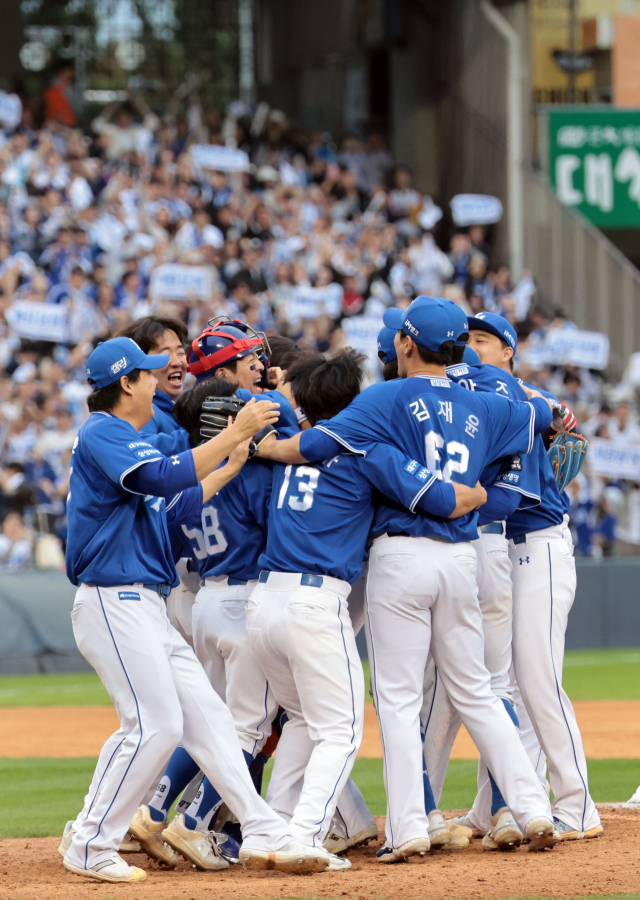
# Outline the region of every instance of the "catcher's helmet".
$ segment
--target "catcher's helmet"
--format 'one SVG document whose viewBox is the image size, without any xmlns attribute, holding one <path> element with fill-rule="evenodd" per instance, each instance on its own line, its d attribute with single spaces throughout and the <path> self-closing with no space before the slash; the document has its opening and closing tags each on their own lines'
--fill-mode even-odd
<svg viewBox="0 0 640 900">
<path fill-rule="evenodd" d="M 187 371 L 196 376 L 196 380 L 199 384 L 214 375 L 216 370 L 230 362 L 251 354 L 257 353 L 264 367 L 264 371 L 261 386 L 268 387 L 268 363 L 265 351 L 266 338 L 256 332 L 245 323 L 225 317 L 209 320 L 208 326 L 198 338 L 194 340 L 188 353 L 188 362 Z"/>
</svg>

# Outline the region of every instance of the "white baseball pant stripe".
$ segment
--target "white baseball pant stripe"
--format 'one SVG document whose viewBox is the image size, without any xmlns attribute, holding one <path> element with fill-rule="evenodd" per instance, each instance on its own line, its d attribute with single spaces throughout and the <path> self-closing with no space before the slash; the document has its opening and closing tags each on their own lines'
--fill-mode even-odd
<svg viewBox="0 0 640 900">
<path fill-rule="evenodd" d="M 262 747 L 271 733 L 271 724 L 277 713 L 278 705 L 255 654 L 246 630 L 246 606 L 256 581 L 241 585 L 229 585 L 227 577 L 208 577 L 197 595 L 193 610 L 193 627 L 194 649 L 214 689 L 230 709 L 242 748 L 254 756 Z"/>
<path fill-rule="evenodd" d="M 580 732 L 572 705 L 561 683 L 568 616 L 575 597 L 576 575 L 570 535 L 566 523 L 527 534 L 526 543 L 510 544 L 510 554 L 513 566 L 513 598 L 514 602 L 513 647 L 514 670 L 523 701 L 548 762 L 550 783 L 554 796 L 554 815 L 582 833 L 600 823 L 599 815 L 589 793 L 587 766 Z"/>
<path fill-rule="evenodd" d="M 90 811 L 73 840 L 66 859 L 79 867 L 91 868 L 116 852 L 142 796 L 148 787 L 150 775 L 163 769 L 180 740 L 242 822 L 247 846 L 273 851 L 290 839 L 290 832 L 254 790 L 229 711 L 212 688 L 192 650 L 168 621 L 164 600 L 154 591 L 137 584 L 103 588 L 83 585 L 77 591 L 71 619 L 78 648 L 99 675 L 118 713 L 124 737 L 99 784 Z"/>
<path fill-rule="evenodd" d="M 475 550 L 470 543 L 452 544 L 432 539 L 382 535 L 374 541 L 370 555 L 367 588 L 367 613 L 374 691 L 384 755 L 385 784 L 387 792 L 386 840 L 393 848 L 428 834 L 428 822 L 424 807 L 420 723 L 425 667 L 430 646 L 444 687 L 479 750 L 484 756 L 513 814 L 522 829 L 535 816 L 551 816 L 550 804 L 536 777 L 513 724 L 502 703 L 491 690 L 489 674 L 484 664 L 484 643 L 481 614 L 477 596 Z"/>
<path fill-rule="evenodd" d="M 335 811 L 338 799 L 351 772 L 362 737 L 364 714 L 364 678 L 346 602 L 350 588 L 346 581 L 324 576 L 322 587 L 302 586 L 300 574 L 270 573 L 267 582 L 257 584 L 247 605 L 247 629 L 257 657 L 278 703 L 285 708 L 289 716 L 276 755 L 272 777 L 275 792 L 280 770 L 287 757 L 287 734 L 307 729 L 314 745 L 305 768 L 301 792 L 290 822 L 292 835 L 305 843 L 322 844 Z"/>
</svg>

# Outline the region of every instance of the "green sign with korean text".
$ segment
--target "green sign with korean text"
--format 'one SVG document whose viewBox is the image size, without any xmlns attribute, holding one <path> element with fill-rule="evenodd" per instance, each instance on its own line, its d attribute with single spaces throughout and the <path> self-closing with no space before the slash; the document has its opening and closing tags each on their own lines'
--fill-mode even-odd
<svg viewBox="0 0 640 900">
<path fill-rule="evenodd" d="M 576 209 L 597 226 L 603 228 L 640 228 L 640 110 L 618 110 L 614 108 L 574 109 L 552 109 L 548 111 L 548 152 L 550 182 L 560 200 L 565 204 Z"/>
</svg>

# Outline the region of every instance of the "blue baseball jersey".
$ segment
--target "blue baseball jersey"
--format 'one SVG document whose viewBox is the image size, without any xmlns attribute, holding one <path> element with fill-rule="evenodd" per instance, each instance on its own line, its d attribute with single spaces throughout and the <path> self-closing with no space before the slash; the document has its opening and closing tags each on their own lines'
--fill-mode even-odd
<svg viewBox="0 0 640 900">
<path fill-rule="evenodd" d="M 513 491 L 520 495 L 517 508 L 530 508 L 540 504 L 540 471 L 536 453 L 520 454 L 491 463 L 484 469 L 480 479 L 481 484 L 488 489 L 493 486 Z M 447 377 L 471 391 L 490 392 L 514 401 L 527 399 L 517 379 L 510 373 L 500 368 L 489 365 L 475 365 L 461 364 L 447 368 Z M 478 524 L 481 526 L 496 519 L 492 511 L 491 498 L 488 503 L 480 508 Z"/>
<path fill-rule="evenodd" d="M 530 452 L 533 447 L 537 417 L 533 404 L 513 402 L 494 394 L 470 391 L 446 378 L 420 375 L 370 386 L 338 415 L 301 434 L 300 450 L 305 459 L 313 459 L 313 431 L 324 433 L 352 452 L 368 453 L 377 442 L 393 445 L 423 465 L 438 478 L 474 486 L 486 465 L 513 454 Z M 440 537 L 453 542 L 470 541 L 477 537 L 478 512 L 474 511 L 453 520 L 423 514 L 412 517 L 406 510 L 383 502 L 378 509 L 373 526 L 373 532 L 405 532 L 414 536 Z M 551 416 L 550 411 L 539 420 L 539 426 L 548 426 Z"/>
<path fill-rule="evenodd" d="M 533 456 L 539 469 L 541 502 L 539 506 L 526 510 L 517 509 L 514 513 L 507 518 L 506 529 L 506 536 L 510 538 L 556 525 L 562 523 L 564 514 L 568 512 L 570 501 L 567 492 L 559 492 L 542 435 L 537 435 Z M 539 388 L 534 388 L 550 399 L 557 399 L 551 394 Z M 535 387 L 530 384 L 526 387 Z"/>
<path fill-rule="evenodd" d="M 279 391 L 275 390 L 266 391 L 259 395 L 253 395 L 248 389 L 238 388 L 234 394 L 239 398 L 247 402 L 254 397 L 257 401 L 266 400 L 280 404 L 279 417 L 275 427 L 279 430 L 285 427 L 292 427 L 299 430 L 297 419 L 294 410 L 286 396 Z"/>
<path fill-rule="evenodd" d="M 93 413 L 81 427 L 73 447 L 67 508 L 68 520 L 68 537 L 66 553 L 67 575 L 73 584 L 86 583 L 104 586 L 138 583 L 168 583 L 175 586 L 178 580 L 169 542 L 164 498 L 137 494 L 126 488 L 123 483 L 126 476 L 141 466 L 162 460 L 164 455 L 149 443 L 132 425 L 108 413 Z"/>
<path fill-rule="evenodd" d="M 140 431 L 139 434 L 147 435 L 150 434 L 170 434 L 178 427 L 174 413 L 174 408 L 175 404 L 171 397 L 164 392 L 156 389 L 153 400 L 154 416 Z"/>
<path fill-rule="evenodd" d="M 343 453 L 314 465 L 274 465 L 272 498 L 270 507 L 266 548 L 259 561 L 262 568 L 282 572 L 298 572 L 331 576 L 353 584 L 361 574 L 366 545 L 374 517 L 377 501 L 383 495 L 400 504 L 409 518 L 417 518 L 412 512 L 435 481 L 435 476 L 419 463 L 392 447 L 380 444 L 369 448 L 366 457 Z"/>
<path fill-rule="evenodd" d="M 257 561 L 265 548 L 272 479 L 271 467 L 256 459 L 248 461 L 236 476 L 212 498 L 203 504 L 201 497 L 199 506 L 193 506 L 188 491 L 178 500 L 175 516 L 179 524 L 171 524 L 170 531 L 172 546 L 179 555 L 193 557 L 202 579 L 212 576 L 227 576 L 246 581 L 257 579 L 261 568 Z"/>
</svg>

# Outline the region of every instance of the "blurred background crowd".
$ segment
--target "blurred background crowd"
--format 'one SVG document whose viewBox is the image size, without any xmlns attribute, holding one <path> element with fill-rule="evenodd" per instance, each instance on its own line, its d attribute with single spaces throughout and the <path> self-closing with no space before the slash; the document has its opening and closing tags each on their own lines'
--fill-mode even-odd
<svg viewBox="0 0 640 900">
<path fill-rule="evenodd" d="M 134 96 L 105 108 L 85 132 L 79 129 L 66 94 L 72 69 L 63 67 L 44 97 L 44 122 L 37 127 L 30 107 L 0 97 L 0 381 L 0 571 L 62 566 L 69 457 L 77 429 L 87 413 L 85 361 L 95 345 L 136 319 L 151 313 L 179 317 L 193 340 L 213 316 L 229 314 L 268 334 L 284 334 L 327 355 L 348 344 L 369 354 L 368 380 L 381 377 L 374 341 L 386 306 L 407 306 L 419 293 L 445 297 L 473 315 L 485 309 L 507 317 L 519 331 L 516 375 L 555 394 L 573 408 L 584 434 L 640 446 L 635 389 L 630 375 L 619 384 L 608 383 L 600 371 L 551 364 L 557 340 L 576 327 L 560 309 L 546 312 L 536 305 L 535 273 L 527 273 L 514 285 L 510 271 L 492 250 L 492 226 L 456 227 L 451 215 L 414 189 L 410 170 L 395 165 L 380 133 L 372 129 L 363 140 L 294 130 L 283 113 L 261 104 L 253 116 L 239 104 L 232 104 L 224 118 L 203 109 L 194 90 L 177 93 L 161 117 Z M 637 553 L 640 542 L 640 491 L 634 482 L 593 476 L 588 463 L 572 486 L 572 525 L 578 553 L 586 556 Z"/>
</svg>

